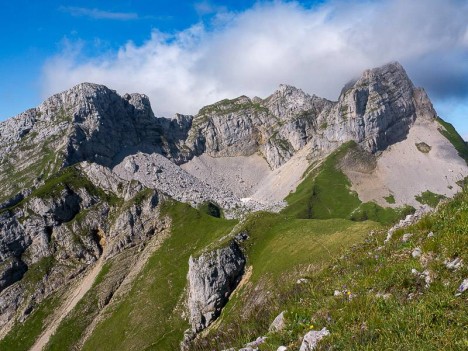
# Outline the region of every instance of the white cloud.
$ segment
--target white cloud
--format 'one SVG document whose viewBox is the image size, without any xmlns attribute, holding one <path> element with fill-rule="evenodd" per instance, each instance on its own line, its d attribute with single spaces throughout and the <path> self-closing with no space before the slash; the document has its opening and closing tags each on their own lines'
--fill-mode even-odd
<svg viewBox="0 0 468 351">
<path fill-rule="evenodd" d="M 466 19 L 468 15 L 468 3 L 457 0 L 406 1 L 402 0 L 370 2 L 332 0 L 318 7 L 306 8 L 298 3 L 285 1 L 263 2 L 241 13 L 223 13 L 215 17 L 208 31 L 203 24 L 198 24 L 174 35 L 168 35 L 154 30 L 149 40 L 139 46 L 130 42 L 121 47 L 118 52 L 96 57 L 83 57 L 79 47 L 68 47 L 44 65 L 43 93 L 45 97 L 84 81 L 89 81 L 104 84 L 122 93 L 129 92 L 141 92 L 150 96 L 156 115 L 171 115 L 176 112 L 194 114 L 202 106 L 227 97 L 243 95 L 266 97 L 281 83 L 292 84 L 308 92 L 333 99 L 337 97 L 344 83 L 366 69 L 397 59 L 408 69 L 409 75 L 440 99 L 444 99 L 444 85 L 451 86 L 456 83 L 450 94 L 467 97 L 468 67 L 466 37 Z"/>
<path fill-rule="evenodd" d="M 224 6 L 215 5 L 210 2 L 210 1 L 205 0 L 203 1 L 195 2 L 194 7 L 197 13 L 201 16 L 219 12 L 224 12 L 228 9 Z"/>
<path fill-rule="evenodd" d="M 94 8 L 75 7 L 69 6 L 63 6 L 59 8 L 63 11 L 68 13 L 73 16 L 78 17 L 87 17 L 95 19 L 100 19 L 123 20 L 132 20 L 138 18 L 138 14 L 134 13 L 122 12 L 116 12 L 101 10 Z"/>
</svg>

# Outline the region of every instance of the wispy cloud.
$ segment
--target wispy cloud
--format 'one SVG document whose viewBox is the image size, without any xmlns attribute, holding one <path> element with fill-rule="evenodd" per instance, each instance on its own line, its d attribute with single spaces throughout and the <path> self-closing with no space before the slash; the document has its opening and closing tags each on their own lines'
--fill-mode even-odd
<svg viewBox="0 0 468 351">
<path fill-rule="evenodd" d="M 467 34 L 468 2 L 457 0 L 432 0 L 418 1 L 396 0 L 368 1 L 330 0 L 317 7 L 309 8 L 296 2 L 275 0 L 271 2 L 261 2 L 244 12 L 228 13 L 218 16 L 214 25 L 206 26 L 202 23 L 175 34 L 165 34 L 154 30 L 150 39 L 141 45 L 127 43 L 116 52 L 96 57 L 83 57 L 83 51 L 68 48 L 48 61 L 44 68 L 43 92 L 45 97 L 83 81 L 102 83 L 120 92 L 140 92 L 149 95 L 156 115 L 169 115 L 175 112 L 196 113 L 203 105 L 228 97 L 243 95 L 266 97 L 281 83 L 287 83 L 324 97 L 336 99 L 344 83 L 364 70 L 394 60 L 401 61 L 416 84 L 425 87 L 436 102 L 456 97 L 455 101 L 468 106 L 468 47 Z"/>
<path fill-rule="evenodd" d="M 138 14 L 130 12 L 119 12 L 107 11 L 94 8 L 75 7 L 65 6 L 61 6 L 60 10 L 69 14 L 76 17 L 87 17 L 95 19 L 123 20 L 131 20 L 138 19 Z"/>
<path fill-rule="evenodd" d="M 216 5 L 211 2 L 207 0 L 202 0 L 204 1 L 199 1 L 195 3 L 194 2 L 194 7 L 198 15 L 202 16 L 220 12 L 227 12 L 227 7 L 223 6 Z"/>
</svg>

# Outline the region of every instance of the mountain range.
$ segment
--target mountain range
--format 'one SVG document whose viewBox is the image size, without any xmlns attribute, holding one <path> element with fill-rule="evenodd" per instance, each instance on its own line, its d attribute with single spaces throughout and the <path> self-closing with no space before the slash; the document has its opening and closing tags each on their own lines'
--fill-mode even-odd
<svg viewBox="0 0 468 351">
<path fill-rule="evenodd" d="M 424 90 L 414 86 L 401 64 L 394 62 L 367 71 L 344 86 L 337 101 L 324 99 L 284 84 L 266 98 L 240 96 L 203 107 L 195 116 L 177 114 L 173 118 L 155 117 L 148 97 L 141 94 L 120 94 L 102 85 L 83 83 L 47 99 L 41 105 L 0 123 L 0 339 L 0 346 L 10 350 L 208 350 L 245 344 L 278 313 L 268 338 L 284 329 L 281 304 L 272 304 L 285 298 L 279 286 L 306 286 L 312 272 L 326 268 L 331 261 L 373 232 L 391 233 L 413 223 L 461 191 L 468 175 L 468 147 L 452 126 L 438 116 Z M 262 347 L 266 341 L 260 337 L 244 349 L 277 349 L 276 344 Z M 317 340 L 327 336 L 328 328 L 314 334 Z M 297 337 L 293 334 L 288 350 L 294 349 Z M 301 350 L 314 349 L 301 339 Z M 252 326 L 256 315 L 265 321 Z"/>
</svg>

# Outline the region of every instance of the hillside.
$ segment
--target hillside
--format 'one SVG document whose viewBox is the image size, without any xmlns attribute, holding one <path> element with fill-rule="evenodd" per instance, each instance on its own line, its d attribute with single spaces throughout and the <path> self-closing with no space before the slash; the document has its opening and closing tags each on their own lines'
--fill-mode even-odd
<svg viewBox="0 0 468 351">
<path fill-rule="evenodd" d="M 285 345 L 288 350 L 298 350 L 302 343 L 304 335 L 311 331 L 329 330 L 330 334 L 318 343 L 316 350 L 384 350 L 389 349 L 420 350 L 463 350 L 468 346 L 467 329 L 468 295 L 468 269 L 466 264 L 468 256 L 468 193 L 466 189 L 452 200 L 440 205 L 436 212 L 426 215 L 420 219 L 412 219 L 402 226 L 388 231 L 380 229 L 369 231 L 351 247 L 338 253 L 334 250 L 326 265 L 318 265 L 311 259 L 312 269 L 291 272 L 287 270 L 286 276 L 277 275 L 272 282 L 277 283 L 257 306 L 241 313 L 236 306 L 222 314 L 222 322 L 210 329 L 209 333 L 195 343 L 194 350 L 226 349 L 235 346 L 239 348 L 261 336 L 266 336 L 265 342 L 260 344 L 259 350 L 276 350 Z M 280 329 L 269 330 L 274 319 L 284 311 Z M 249 286 L 244 286 L 235 299 L 234 304 L 248 296 Z M 278 244 L 278 249 L 288 257 L 296 257 L 297 253 L 291 254 Z M 250 251 L 253 255 L 252 261 L 254 266 L 260 254 Z"/>
<path fill-rule="evenodd" d="M 463 311 L 467 296 L 452 296 L 466 275 L 465 264 L 452 271 L 443 262 L 460 259 L 466 262 L 466 189 L 468 147 L 452 126 L 438 117 L 423 89 L 415 87 L 400 64 L 394 63 L 365 71 L 360 78 L 347 83 L 336 103 L 283 84 L 266 99 L 242 96 L 203 107 L 196 116 L 175 115 L 174 119 L 154 116 L 148 98 L 140 94 L 120 95 L 104 86 L 85 83 L 47 99 L 44 103 L 0 124 L 0 350 L 203 350 L 239 348 L 268 332 L 269 325 L 281 311 L 285 311 L 283 329 L 270 333 L 259 350 L 275 350 L 281 345 L 297 350 L 308 330 L 325 327 L 331 332 L 319 347 L 378 349 L 405 341 L 411 350 L 421 341 L 431 349 L 463 346 L 464 314 L 453 316 L 450 309 Z M 434 213 L 407 228 L 394 231 L 391 240 L 384 244 L 389 225 L 414 222 L 436 208 Z M 429 328 L 435 325 L 446 334 L 429 341 Z M 409 241 L 401 242 L 402 231 L 414 234 Z M 382 333 L 384 323 L 394 323 L 398 326 Z M 411 258 L 416 245 L 421 249 L 419 257 Z M 426 322 L 435 309 L 439 315 L 431 322 Z M 430 276 L 431 282 L 426 288 L 421 281 Z M 411 332 L 420 322 L 421 334 Z"/>
</svg>

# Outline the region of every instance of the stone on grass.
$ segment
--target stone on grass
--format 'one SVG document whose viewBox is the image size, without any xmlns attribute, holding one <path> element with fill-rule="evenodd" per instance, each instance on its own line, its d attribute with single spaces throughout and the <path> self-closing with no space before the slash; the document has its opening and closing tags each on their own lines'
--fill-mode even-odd
<svg viewBox="0 0 468 351">
<path fill-rule="evenodd" d="M 330 334 L 330 332 L 324 327 L 322 330 L 318 331 L 312 330 L 307 333 L 304 337 L 299 351 L 311 351 L 315 349 L 319 341 Z"/>
<path fill-rule="evenodd" d="M 412 253 L 412 257 L 415 258 L 417 258 L 421 256 L 422 252 L 422 250 L 418 247 L 414 249 Z"/>
<path fill-rule="evenodd" d="M 401 241 L 404 242 L 408 242 L 409 240 L 413 235 L 414 234 L 409 233 L 405 233 L 402 237 Z"/>
<path fill-rule="evenodd" d="M 457 270 L 463 266 L 463 260 L 459 257 L 456 258 L 450 261 L 449 259 L 445 260 L 444 263 L 447 269 L 452 270 Z"/>
<path fill-rule="evenodd" d="M 267 337 L 263 336 L 260 336 L 262 337 L 258 337 L 255 341 L 250 342 L 246 344 L 246 347 L 256 348 L 260 345 L 266 342 Z"/>
<path fill-rule="evenodd" d="M 285 327 L 286 326 L 285 319 L 284 315 L 285 311 L 282 311 L 273 321 L 269 328 L 269 331 L 272 332 L 277 332 L 283 330 Z"/>
<path fill-rule="evenodd" d="M 463 281 L 457 290 L 456 296 L 459 296 L 467 290 L 468 290 L 468 278 L 467 278 L 463 280 Z"/>
</svg>

